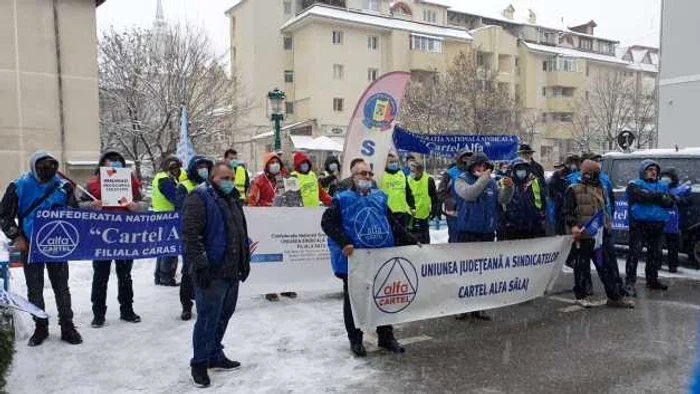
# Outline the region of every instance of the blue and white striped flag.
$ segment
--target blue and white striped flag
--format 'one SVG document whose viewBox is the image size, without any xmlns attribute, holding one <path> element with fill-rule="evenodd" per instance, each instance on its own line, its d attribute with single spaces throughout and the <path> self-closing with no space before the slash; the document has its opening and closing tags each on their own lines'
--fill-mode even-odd
<svg viewBox="0 0 700 394">
<path fill-rule="evenodd" d="M 603 266 L 603 260 L 604 256 L 603 251 L 603 241 L 605 220 L 604 211 L 599 210 L 584 224 L 583 229 L 594 239 L 594 254 L 593 258 L 596 268 L 599 269 Z"/>
<path fill-rule="evenodd" d="M 188 166 L 190 159 L 195 155 L 194 151 L 193 146 L 189 138 L 188 131 L 188 115 L 186 107 L 183 105 L 182 109 L 181 118 L 181 124 L 180 137 L 177 146 L 177 156 L 181 161 L 185 167 Z"/>
</svg>

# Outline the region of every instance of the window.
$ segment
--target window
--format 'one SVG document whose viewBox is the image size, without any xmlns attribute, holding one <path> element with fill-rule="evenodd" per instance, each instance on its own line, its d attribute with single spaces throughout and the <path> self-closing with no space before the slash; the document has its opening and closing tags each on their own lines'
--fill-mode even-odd
<svg viewBox="0 0 700 394">
<path fill-rule="evenodd" d="M 333 110 L 336 112 L 343 112 L 344 110 L 344 99 L 342 98 L 334 98 L 333 101 Z"/>
<path fill-rule="evenodd" d="M 293 83 L 294 81 L 294 71 L 286 70 L 284 73 L 284 79 L 285 83 Z"/>
<path fill-rule="evenodd" d="M 481 52 L 477 52 L 477 66 L 479 67 L 483 67 L 485 64 L 484 54 Z"/>
<path fill-rule="evenodd" d="M 294 103 L 292 102 L 287 101 L 286 103 L 285 101 L 285 108 L 286 114 L 294 114 Z"/>
<path fill-rule="evenodd" d="M 435 10 L 425 9 L 423 12 L 423 20 L 426 22 L 433 23 L 437 23 L 437 13 Z"/>
<path fill-rule="evenodd" d="M 283 7 L 284 5 L 284 13 L 287 15 L 292 14 L 292 4 L 291 0 L 284 0 Z"/>
<path fill-rule="evenodd" d="M 599 46 L 600 50 L 601 53 L 610 55 L 614 54 L 614 46 L 612 43 L 604 42 L 600 42 Z"/>
<path fill-rule="evenodd" d="M 333 75 L 335 80 L 343 80 L 344 78 L 344 66 L 339 64 L 334 64 L 333 67 Z"/>
<path fill-rule="evenodd" d="M 573 122 L 573 112 L 552 112 L 550 113 L 542 113 L 542 123 L 553 122 Z"/>
<path fill-rule="evenodd" d="M 341 31 L 333 31 L 332 36 L 332 43 L 336 45 L 342 45 L 343 43 L 343 32 Z"/>
<path fill-rule="evenodd" d="M 587 38 L 580 38 L 579 44 L 579 48 L 585 50 L 592 50 L 593 45 L 592 44 L 592 40 Z"/>
<path fill-rule="evenodd" d="M 554 72 L 560 71 L 567 72 L 578 72 L 578 68 L 577 59 L 572 57 L 554 56 L 548 60 L 543 62 L 543 71 Z"/>
<path fill-rule="evenodd" d="M 376 36 L 369 36 L 368 39 L 368 49 L 373 50 L 377 50 L 378 46 L 378 37 Z"/>
<path fill-rule="evenodd" d="M 545 97 L 547 96 L 547 88 L 543 87 L 542 90 L 542 96 Z"/>
<path fill-rule="evenodd" d="M 377 12 L 381 11 L 380 10 L 380 1 L 378 0 L 366 0 L 366 9 Z"/>
<path fill-rule="evenodd" d="M 284 50 L 292 50 L 293 48 L 293 38 L 290 36 L 285 36 L 283 39 L 283 44 Z"/>
<path fill-rule="evenodd" d="M 438 53 L 442 53 L 442 41 L 438 38 L 428 37 L 430 36 L 411 35 L 410 49 L 425 52 Z"/>
<path fill-rule="evenodd" d="M 540 31 L 539 32 L 539 43 L 547 44 L 552 45 L 556 45 L 558 41 L 558 35 L 556 32 Z"/>
<path fill-rule="evenodd" d="M 548 96 L 555 97 L 573 97 L 575 92 L 575 88 L 570 87 L 566 87 L 556 86 L 550 88 L 550 95 Z"/>
<path fill-rule="evenodd" d="M 379 75 L 379 70 L 375 68 L 369 68 L 368 71 L 368 81 L 372 82 L 377 80 Z"/>
</svg>

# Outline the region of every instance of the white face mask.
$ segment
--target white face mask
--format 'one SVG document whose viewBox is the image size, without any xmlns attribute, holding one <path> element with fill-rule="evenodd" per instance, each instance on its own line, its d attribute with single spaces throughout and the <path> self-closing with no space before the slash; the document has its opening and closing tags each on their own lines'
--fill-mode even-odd
<svg viewBox="0 0 700 394">
<path fill-rule="evenodd" d="M 661 180 L 666 182 L 670 184 L 671 182 L 672 184 L 672 182 L 671 178 L 667 177 L 662 177 Z"/>
<path fill-rule="evenodd" d="M 274 175 L 278 174 L 280 171 L 281 167 L 279 163 L 270 163 L 268 167 L 270 173 Z"/>
</svg>

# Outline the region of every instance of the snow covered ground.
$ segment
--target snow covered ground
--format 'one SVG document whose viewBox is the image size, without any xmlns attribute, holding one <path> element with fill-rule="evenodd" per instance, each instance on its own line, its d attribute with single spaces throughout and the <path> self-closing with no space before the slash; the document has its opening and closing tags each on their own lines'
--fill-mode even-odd
<svg viewBox="0 0 700 394">
<path fill-rule="evenodd" d="M 193 323 L 179 321 L 180 308 L 177 288 L 157 287 L 153 285 L 153 261 L 138 261 L 134 267 L 135 309 L 144 319 L 139 325 L 119 321 L 115 275 L 110 281 L 106 327 L 96 330 L 88 326 L 92 318 L 90 299 L 92 268 L 88 262 L 71 263 L 71 289 L 76 323 L 84 338 L 83 345 L 71 346 L 59 341 L 59 329 L 54 318 L 51 322 L 51 337 L 39 348 L 27 348 L 26 342 L 33 328 L 32 320 L 23 314 L 16 314 L 18 337 L 14 362 L 8 380 L 8 391 L 13 394 L 46 392 L 59 393 L 131 393 L 135 392 L 172 393 L 200 392 L 191 384 L 188 365 L 191 354 L 191 335 Z M 301 294 L 299 299 L 270 303 L 257 296 L 242 296 L 224 341 L 228 357 L 241 361 L 243 366 L 239 371 L 212 373 L 212 392 L 243 393 L 299 393 L 356 392 L 357 387 L 372 380 L 375 370 L 371 365 L 371 359 L 356 359 L 350 354 L 342 319 L 342 299 L 339 292 L 331 294 Z M 11 283 L 14 293 L 26 295 L 22 269 L 13 269 Z M 52 316 L 56 315 L 54 299 L 47 279 L 45 292 L 47 311 Z M 682 269 L 676 277 L 688 276 L 700 279 L 698 271 Z M 434 241 L 446 242 L 446 230 L 432 232 Z M 638 272 L 643 275 L 643 263 Z M 400 327 L 396 336 L 401 337 Z"/>
</svg>

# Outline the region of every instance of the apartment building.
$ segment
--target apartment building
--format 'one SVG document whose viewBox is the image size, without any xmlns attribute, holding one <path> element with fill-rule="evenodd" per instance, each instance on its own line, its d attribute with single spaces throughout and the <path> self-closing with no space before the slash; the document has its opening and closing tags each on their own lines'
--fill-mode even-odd
<svg viewBox="0 0 700 394">
<path fill-rule="evenodd" d="M 266 93 L 276 87 L 287 92 L 287 113 L 283 136 L 283 150 L 291 151 L 320 136 L 326 136 L 341 144 L 356 103 L 365 88 L 381 74 L 391 71 L 406 71 L 419 78 L 427 72 L 446 70 L 455 54 L 470 48 L 476 51 L 478 67 L 494 75 L 499 86 L 520 99 L 526 114 L 537 118 L 535 142 L 541 161 L 548 166 L 554 165 L 568 152 L 577 147 L 571 129 L 578 101 L 585 97 L 592 81 L 608 70 L 624 70 L 641 78 L 654 72 L 651 68 L 639 71 L 634 59 L 624 58 L 617 52 L 618 41 L 595 35 L 596 23 L 592 21 L 578 26 L 546 26 L 538 23 L 536 14 L 531 10 L 518 13 L 512 5 L 492 15 L 472 13 L 468 10 L 448 8 L 437 0 L 344 0 L 313 1 L 309 0 L 243 0 L 226 12 L 231 22 L 231 61 L 255 104 L 238 139 L 250 163 L 257 162 L 262 153 L 271 149 L 273 135 L 266 111 Z"/>
</svg>

